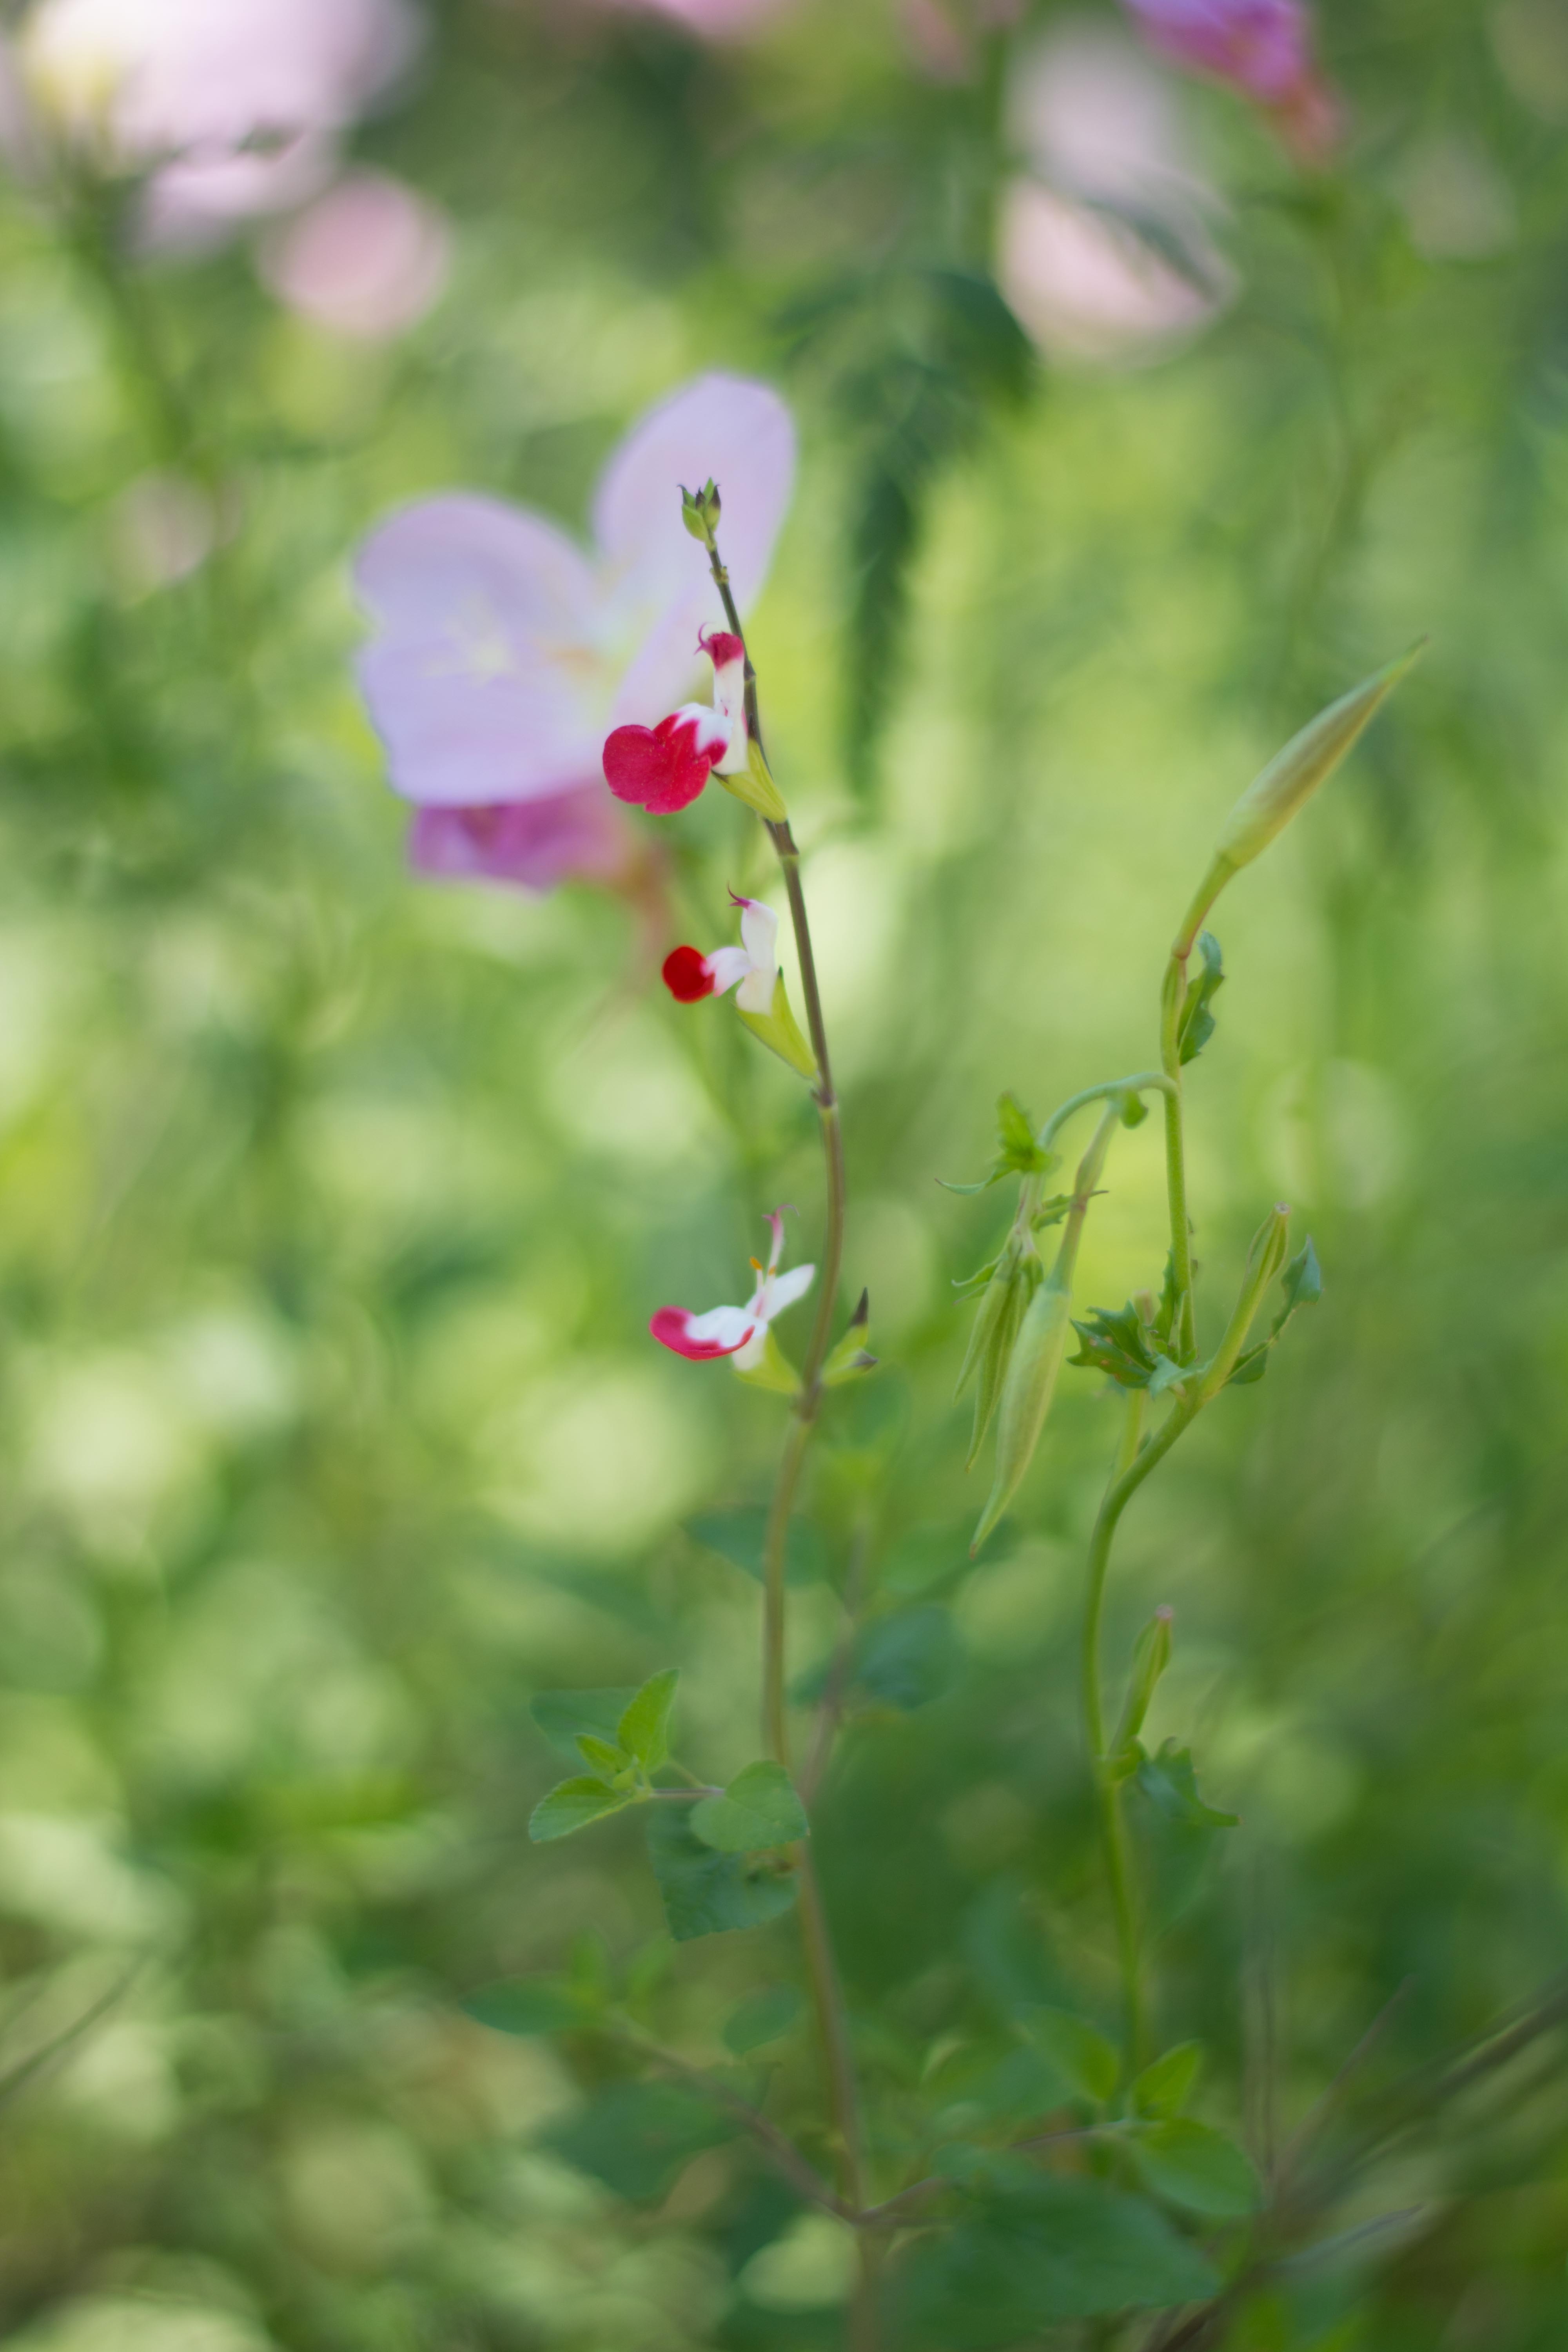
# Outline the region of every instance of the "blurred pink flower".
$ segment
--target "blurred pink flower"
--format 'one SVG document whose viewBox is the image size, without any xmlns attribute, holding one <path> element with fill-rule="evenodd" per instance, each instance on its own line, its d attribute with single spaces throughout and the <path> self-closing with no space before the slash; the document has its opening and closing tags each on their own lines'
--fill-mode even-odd
<svg viewBox="0 0 1568 2352">
<path fill-rule="evenodd" d="M 347 337 L 374 341 L 412 327 L 431 308 L 445 286 L 450 264 L 450 235 L 444 218 L 430 203 L 405 184 L 383 173 L 363 170 L 347 174 L 300 215 L 268 237 L 258 258 L 262 278 L 279 299 L 311 320 Z"/>
<path fill-rule="evenodd" d="M 1313 59 L 1310 14 L 1303 0 L 1125 0 L 1150 46 L 1177 63 L 1228 82 L 1276 116 L 1288 139 L 1303 155 L 1321 156 L 1331 143 L 1339 127 L 1338 108 Z"/>
<path fill-rule="evenodd" d="M 997 277 L 1010 306 L 1049 358 L 1100 363 L 1148 360 L 1206 325 L 1233 296 L 1236 275 L 1215 247 L 1211 226 L 1224 207 L 1193 167 L 1184 133 L 1179 89 L 1121 33 L 1089 20 L 1068 19 L 1020 56 L 1009 89 L 1008 130 L 1031 168 L 1010 182 L 1003 193 L 998 220 Z"/>
<path fill-rule="evenodd" d="M 608 5 L 663 16 L 677 22 L 700 39 L 721 40 L 742 37 L 780 11 L 788 0 L 608 0 Z"/>
<path fill-rule="evenodd" d="M 153 242 L 208 241 L 235 221 L 290 206 L 310 196 L 332 175 L 339 135 L 405 71 L 418 47 L 423 25 L 409 0 L 37 0 L 16 38 L 20 78 L 36 119 L 110 170 L 151 172 L 143 229 Z"/>
<path fill-rule="evenodd" d="M 722 544 L 737 599 L 743 606 L 760 589 L 792 489 L 795 437 L 787 407 L 765 384 L 712 373 L 692 383 L 641 417 L 610 459 L 595 495 L 592 557 L 545 518 L 476 494 L 455 493 L 423 501 L 391 517 L 363 545 L 355 580 L 378 629 L 358 663 L 362 689 L 385 747 L 393 788 L 422 807 L 410 845 L 423 871 L 472 873 L 540 890 L 574 872 L 605 878 L 638 839 L 603 791 L 600 752 L 609 729 L 675 702 L 696 679 L 698 631 L 715 604 L 704 552 L 682 528 L 679 485 L 715 477 L 723 498 Z M 592 791 L 599 814 L 589 820 L 583 795 Z"/>
</svg>

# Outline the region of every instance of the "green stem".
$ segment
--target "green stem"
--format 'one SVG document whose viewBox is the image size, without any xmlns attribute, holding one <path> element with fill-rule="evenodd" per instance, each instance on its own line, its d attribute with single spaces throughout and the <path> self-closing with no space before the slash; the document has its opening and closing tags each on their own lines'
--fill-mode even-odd
<svg viewBox="0 0 1568 2352">
<path fill-rule="evenodd" d="M 1126 2023 L 1126 2063 L 1130 2074 L 1141 2063 L 1144 2030 L 1139 1931 L 1120 1794 L 1107 1769 L 1100 1661 L 1101 1629 L 1108 1570 L 1117 1527 L 1128 1502 L 1195 1417 L 1197 1404 L 1176 1404 L 1152 1440 L 1138 1445 L 1142 1412 L 1134 1424 L 1131 1403 L 1118 1459 L 1097 1517 L 1088 1554 L 1088 1586 L 1081 1646 L 1081 1699 L 1087 1742 L 1095 1782 L 1121 1959 Z"/>
<path fill-rule="evenodd" d="M 791 912 L 809 1035 L 817 1067 L 816 1103 L 825 1162 L 826 1231 L 816 1312 L 780 1459 L 764 1548 L 763 1731 L 768 1755 L 787 1768 L 789 1759 L 785 1693 L 787 1535 L 799 1478 L 820 1405 L 843 1258 L 847 1201 L 842 1131 L 796 845 L 787 820 L 764 823 L 780 861 Z M 830 2110 L 841 2151 L 842 2185 L 847 2201 L 858 2213 L 869 2201 L 865 2142 L 846 2004 L 812 1852 L 805 1842 L 795 1851 L 802 1939 L 826 2069 Z M 761 750 L 763 741 L 755 674 L 726 570 L 712 539 L 709 539 L 710 567 L 731 628 L 745 647 L 743 674 L 748 730 Z M 851 2320 L 854 2352 L 877 2352 L 878 2325 L 874 2271 L 863 2261 Z"/>
<path fill-rule="evenodd" d="M 1095 1101 L 1158 1090 L 1169 1095 L 1173 1090 L 1173 1080 L 1160 1073 L 1143 1072 L 1114 1081 L 1105 1082 L 1082 1090 L 1068 1098 L 1054 1111 L 1036 1139 L 1041 1151 L 1049 1150 L 1061 1129 L 1077 1111 Z"/>
<path fill-rule="evenodd" d="M 1187 1200 L 1179 1032 L 1181 1013 L 1186 988 L 1186 962 L 1191 945 L 1179 941 L 1170 959 L 1162 992 L 1161 1045 L 1163 1068 L 1168 1084 L 1164 1103 L 1166 1172 L 1173 1282 L 1177 1302 L 1172 1335 L 1173 1355 L 1177 1362 L 1191 1362 L 1196 1356 L 1191 1235 Z"/>
</svg>

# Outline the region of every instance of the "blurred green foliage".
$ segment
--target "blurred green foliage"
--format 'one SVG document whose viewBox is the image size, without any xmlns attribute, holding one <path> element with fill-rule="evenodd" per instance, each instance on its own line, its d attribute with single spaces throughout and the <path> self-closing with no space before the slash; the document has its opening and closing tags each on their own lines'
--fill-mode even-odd
<svg viewBox="0 0 1568 2352">
<path fill-rule="evenodd" d="M 1554 0 L 1339 0 L 1323 12 L 1356 121 L 1343 173 L 1305 183 L 1237 99 L 1193 86 L 1188 98 L 1241 280 L 1235 306 L 1191 350 L 1141 371 L 1040 363 L 990 279 L 1005 79 L 1026 27 L 963 29 L 963 68 L 931 79 L 889 15 L 798 5 L 741 47 L 704 47 L 656 20 L 473 1 L 443 11 L 422 86 L 359 145 L 437 196 L 457 228 L 454 278 L 416 333 L 384 351 L 333 341 L 262 294 L 245 247 L 144 268 L 73 249 L 45 206 L 9 186 L 0 203 L 0 1958 L 5 2065 L 107 2004 L 0 2116 L 0 2316 L 26 2352 L 809 2352 L 839 2340 L 837 2228 L 679 2085 L 634 2086 L 599 2045 L 503 2035 L 482 1989 L 531 1970 L 562 1979 L 550 2019 L 612 1985 L 664 2041 L 716 2063 L 729 2053 L 807 2131 L 816 2107 L 792 1921 L 676 1948 L 635 1815 L 530 1849 L 526 1823 L 560 1767 L 529 1700 L 555 1688 L 625 1691 L 678 1664 L 682 1749 L 721 1783 L 755 1754 L 756 1525 L 780 1412 L 721 1370 L 660 1355 L 644 1333 L 663 1299 L 732 1296 L 762 1210 L 818 1196 L 809 1110 L 713 1008 L 675 1009 L 616 906 L 414 887 L 349 670 L 357 536 L 389 503 L 463 483 L 537 503 L 575 526 L 598 462 L 641 405 L 703 365 L 771 372 L 801 424 L 805 476 L 756 625 L 771 749 L 805 847 L 825 991 L 847 1097 L 850 1294 L 868 1284 L 885 1371 L 833 1402 L 798 1547 L 794 1670 L 820 1688 L 852 1571 L 871 1592 L 817 1841 L 890 2194 L 912 2148 L 1064 2094 L 1018 2021 L 1047 2007 L 1111 2017 L 1114 1972 L 1071 1688 L 1083 1539 L 1114 1437 L 1102 1382 L 1071 1371 L 1014 1518 L 973 1569 L 955 1282 L 996 1248 L 1005 1212 L 932 1181 L 982 1165 L 1004 1087 L 1045 1105 L 1152 1045 L 1163 955 L 1240 785 L 1328 696 L 1429 629 L 1426 665 L 1320 805 L 1224 907 L 1219 1032 L 1190 1077 L 1198 1251 L 1218 1296 L 1277 1193 L 1310 1222 L 1327 1291 L 1260 1386 L 1238 1391 L 1131 1513 L 1110 1602 L 1111 1656 L 1159 1603 L 1176 1612 L 1150 1748 L 1195 1741 L 1206 1797 L 1244 1816 L 1221 1865 L 1177 1854 L 1159 1990 L 1161 2045 L 1200 2039 L 1202 2119 L 1241 2123 L 1257 2162 L 1284 2139 L 1402 1984 L 1367 2096 L 1531 1999 L 1563 1964 L 1568 1850 L 1568 40 Z M 1550 2040 L 1476 2084 L 1340 2210 L 1339 2257 L 1282 2268 L 1231 2316 L 1246 2352 L 1550 2352 L 1568 2333 L 1568 2126 Z M 1060 2271 L 1034 2281 L 1041 2199 L 1193 2292 L 1204 2259 L 1104 2183 L 1005 2183 L 967 2235 L 928 2244 L 910 2341 L 1082 2341 Z M 1163 1251 L 1158 1139 L 1121 1139 L 1079 1295 L 1114 1307 Z M 769 876 L 751 820 L 710 793 L 681 822 L 678 891 L 687 936 Z M 136 487 L 163 470 L 216 488 L 225 544 L 172 586 L 137 553 Z M 1431 228 L 1430 187 L 1484 185 L 1479 242 Z"/>
</svg>

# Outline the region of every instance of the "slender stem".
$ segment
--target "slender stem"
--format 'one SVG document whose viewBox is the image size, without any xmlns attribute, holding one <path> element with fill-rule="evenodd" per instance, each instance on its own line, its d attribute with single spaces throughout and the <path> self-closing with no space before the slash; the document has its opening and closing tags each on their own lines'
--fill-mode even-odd
<svg viewBox="0 0 1568 2352">
<path fill-rule="evenodd" d="M 1159 1090 L 1168 1095 L 1174 1091 L 1173 1080 L 1160 1073 L 1142 1072 L 1122 1079 L 1102 1083 L 1082 1090 L 1069 1097 L 1054 1111 L 1037 1139 L 1040 1150 L 1048 1150 L 1062 1128 L 1078 1110 L 1095 1101 L 1111 1097 L 1120 1097 L 1152 1090 Z"/>
<path fill-rule="evenodd" d="M 826 1228 L 816 1312 L 783 1449 L 767 1527 L 764 1553 L 763 1731 L 768 1755 L 787 1767 L 785 1562 L 789 1525 L 804 1460 L 820 1405 L 843 1258 L 847 1195 L 841 1127 L 796 844 L 787 819 L 765 824 L 781 865 L 790 908 L 810 1040 L 817 1066 L 816 1103 L 825 1160 Z M 846 2006 L 812 1852 L 805 1841 L 795 1850 L 803 1945 L 826 2068 L 831 2114 L 841 2150 L 842 2179 L 847 2204 L 857 2214 L 867 2204 L 868 2182 L 864 2137 Z M 746 719 L 752 740 L 763 748 L 755 674 L 726 570 L 710 537 L 710 566 L 731 629 L 742 643 Z M 852 2352 L 876 2352 L 879 2336 L 875 2266 L 862 2260 L 851 2319 Z"/>
<path fill-rule="evenodd" d="M 721 2107 L 754 2137 L 784 2178 L 808 2201 L 847 2221 L 858 2219 L 857 2211 L 840 2199 L 784 2132 L 722 2081 L 653 2039 L 634 2021 L 623 2017 L 615 2021 L 614 2032 L 652 2063 L 679 2077 Z"/>
<path fill-rule="evenodd" d="M 830 2114 L 839 2146 L 843 2192 L 856 2214 L 866 2209 L 868 2187 L 862 2124 L 847 2011 L 837 1976 L 826 1917 L 814 1861 L 807 1845 L 798 1848 L 799 1912 L 814 2005 L 826 2065 Z"/>
<path fill-rule="evenodd" d="M 1164 1102 L 1167 1188 L 1173 1278 L 1177 1304 L 1172 1336 L 1173 1352 L 1177 1362 L 1194 1361 L 1196 1349 L 1190 1225 L 1187 1201 L 1179 1031 L 1181 1012 L 1185 994 L 1187 952 L 1179 941 L 1171 956 L 1162 992 L 1161 1047 L 1163 1066 L 1169 1085 Z"/>
<path fill-rule="evenodd" d="M 1113 1100 L 1104 1111 L 1079 1166 L 1074 1181 L 1074 1190 L 1050 1277 L 1060 1288 L 1070 1289 L 1087 1213 L 1095 1192 L 1113 1134 L 1121 1122 L 1121 1106 Z"/>
<path fill-rule="evenodd" d="M 1144 2028 L 1138 1927 L 1119 1790 L 1108 1774 L 1101 1687 L 1100 1639 L 1107 1574 L 1116 1529 L 1129 1500 L 1192 1422 L 1199 1407 L 1176 1404 L 1158 1433 L 1122 1465 L 1129 1444 L 1127 1431 L 1091 1535 L 1088 1560 L 1088 1586 L 1081 1648 L 1081 1701 L 1091 1769 L 1094 1774 L 1121 1960 L 1126 2022 L 1126 2060 L 1130 2073 L 1139 2064 Z"/>
<path fill-rule="evenodd" d="M 770 1758 L 789 1768 L 789 1749 L 785 1693 L 785 1575 L 787 1534 L 795 1496 L 810 1435 L 812 1422 L 800 1412 L 798 1400 L 789 1422 L 772 1499 L 765 1538 L 763 1666 L 763 1724 L 764 1749 Z"/>
</svg>

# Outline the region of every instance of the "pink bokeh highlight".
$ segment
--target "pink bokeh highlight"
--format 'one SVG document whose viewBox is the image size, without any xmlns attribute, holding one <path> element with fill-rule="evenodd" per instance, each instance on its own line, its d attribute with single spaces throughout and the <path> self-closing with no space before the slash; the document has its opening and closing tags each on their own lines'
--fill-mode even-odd
<svg viewBox="0 0 1568 2352">
<path fill-rule="evenodd" d="M 450 273 L 451 235 L 445 218 L 430 202 L 405 184 L 384 173 L 363 170 L 346 174 L 305 210 L 264 240 L 258 260 L 263 280 L 280 301 L 321 327 L 351 340 L 376 341 L 399 334 L 419 322 L 440 297 Z"/>
</svg>

